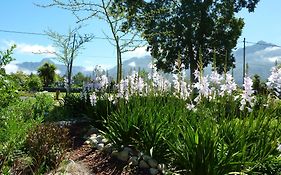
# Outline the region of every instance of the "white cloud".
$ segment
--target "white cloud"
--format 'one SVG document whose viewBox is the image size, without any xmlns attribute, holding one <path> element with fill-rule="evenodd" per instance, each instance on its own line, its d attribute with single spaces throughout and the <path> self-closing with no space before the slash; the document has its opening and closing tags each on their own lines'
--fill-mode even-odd
<svg viewBox="0 0 281 175">
<path fill-rule="evenodd" d="M 56 49 L 51 45 L 47 45 L 47 46 L 35 44 L 18 43 L 14 41 L 5 41 L 6 45 L 10 46 L 9 47 L 14 44 L 16 45 L 16 49 L 15 50 L 20 53 L 27 54 L 39 54 L 44 56 L 45 57 L 55 57 L 54 51 L 55 53 L 56 51 Z"/>
<path fill-rule="evenodd" d="M 268 47 L 262 50 L 256 51 L 254 54 L 259 56 L 263 56 L 267 54 L 279 52 L 281 51 L 281 48 L 280 47 L 276 47 L 272 46 L 274 47 Z"/>
<path fill-rule="evenodd" d="M 132 67 L 136 67 L 136 63 L 134 62 L 130 62 L 132 63 L 127 64 Z"/>
<path fill-rule="evenodd" d="M 34 74 L 38 73 L 35 71 L 31 71 L 27 69 L 23 69 L 18 67 L 17 64 L 17 62 L 15 61 L 12 62 L 4 66 L 4 68 L 7 74 L 16 73 L 17 71 L 21 71 L 26 74 L 28 74 L 28 75 L 32 73 Z"/>
<path fill-rule="evenodd" d="M 61 71 L 58 69 L 56 69 L 55 72 L 57 74 L 61 74 Z"/>
<path fill-rule="evenodd" d="M 280 62 L 281 61 L 281 57 L 280 56 L 276 56 L 274 57 L 270 57 L 264 58 L 267 60 L 274 63 L 274 62 L 278 61 L 276 62 Z"/>
<path fill-rule="evenodd" d="M 12 63 L 5 65 L 4 68 L 7 74 L 8 73 L 9 74 L 17 72 L 19 69 L 19 68 L 16 64 Z"/>
<path fill-rule="evenodd" d="M 142 46 L 144 47 L 140 47 L 133 51 L 128 52 L 124 53 L 123 57 L 126 59 L 133 58 L 131 57 L 136 57 L 138 58 L 150 55 L 150 54 L 151 53 L 147 52 L 147 46 Z"/>
<path fill-rule="evenodd" d="M 93 65 L 83 66 L 85 69 L 85 71 L 93 71 L 95 68 L 97 66 L 104 70 L 107 70 L 113 68 L 113 65 L 109 64 L 99 64 L 97 65 Z"/>
<path fill-rule="evenodd" d="M 263 50 L 266 52 L 279 51 L 281 50 L 281 48 L 279 47 L 268 47 Z"/>
</svg>

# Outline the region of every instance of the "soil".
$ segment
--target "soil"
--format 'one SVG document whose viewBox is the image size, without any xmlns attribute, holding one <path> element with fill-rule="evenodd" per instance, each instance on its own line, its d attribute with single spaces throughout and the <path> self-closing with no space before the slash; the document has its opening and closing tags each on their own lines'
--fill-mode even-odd
<svg viewBox="0 0 281 175">
<path fill-rule="evenodd" d="M 102 152 L 93 148 L 89 145 L 85 144 L 85 140 L 83 137 L 87 132 L 88 124 L 89 123 L 77 123 L 75 124 L 74 124 L 69 127 L 70 131 L 70 134 L 73 139 L 73 147 L 67 154 L 67 159 L 72 160 L 75 162 L 79 162 L 85 165 L 90 170 L 92 174 L 97 175 L 149 175 L 149 174 L 148 170 L 145 170 L 134 167 L 131 167 L 125 162 L 120 161 L 110 156 L 110 154 Z"/>
</svg>

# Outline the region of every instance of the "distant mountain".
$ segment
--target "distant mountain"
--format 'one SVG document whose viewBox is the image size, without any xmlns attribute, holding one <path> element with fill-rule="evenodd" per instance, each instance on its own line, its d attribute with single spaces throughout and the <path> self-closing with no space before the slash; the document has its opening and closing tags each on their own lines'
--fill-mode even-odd
<svg viewBox="0 0 281 175">
<path fill-rule="evenodd" d="M 271 67 L 275 66 L 275 61 L 281 62 L 281 47 L 275 47 L 274 44 L 268 43 L 263 41 L 259 41 L 259 42 L 253 45 L 245 47 L 246 53 L 246 64 L 247 62 L 249 67 L 248 72 L 251 77 L 255 74 L 258 74 L 262 80 L 266 80 L 269 76 Z M 139 69 L 148 71 L 150 70 L 149 66 L 151 62 L 151 56 L 144 56 L 146 57 L 136 58 L 136 57 L 123 61 L 123 70 L 124 76 L 131 70 L 139 70 Z M 236 67 L 233 71 L 234 78 L 235 78 L 237 83 L 242 84 L 243 80 L 242 76 L 243 64 L 243 47 L 233 52 L 236 62 Z M 108 74 L 115 77 L 116 73 L 116 66 L 109 70 L 108 69 Z M 207 74 L 209 74 L 211 69 L 206 67 L 205 72 Z M 189 76 L 189 71 L 187 75 Z"/>
<path fill-rule="evenodd" d="M 263 79 L 261 80 L 266 80 L 270 74 L 270 70 L 272 66 L 274 66 L 276 59 L 280 64 L 281 60 L 281 48 L 273 45 L 275 44 L 268 43 L 263 41 L 259 41 L 259 42 L 253 45 L 246 47 L 246 64 L 247 62 L 249 67 L 248 71 L 250 76 L 257 74 Z M 133 70 L 143 70 L 150 71 L 150 64 L 152 59 L 151 56 L 145 56 L 140 58 L 134 57 L 123 61 L 123 74 L 126 75 Z M 243 51 L 243 47 L 233 52 L 236 60 L 236 67 L 233 71 L 234 78 L 235 78 L 237 83 L 241 84 L 243 80 L 242 79 Z M 36 72 L 39 67 L 46 62 L 53 63 L 52 59 L 46 58 L 39 62 L 29 62 L 17 63 L 16 66 L 18 69 L 27 72 Z M 73 66 L 73 75 L 79 72 L 89 75 L 91 75 L 91 72 L 86 70 L 83 66 Z M 61 64 L 55 64 L 57 68 L 60 75 L 64 75 L 66 71 L 66 67 Z M 108 70 L 108 75 L 116 78 L 116 66 Z M 207 67 L 205 73 L 209 74 L 211 69 Z"/>
<path fill-rule="evenodd" d="M 36 72 L 39 67 L 43 65 L 43 64 L 47 62 L 48 63 L 54 64 L 56 66 L 57 70 L 60 75 L 65 75 L 66 71 L 66 66 L 61 64 L 56 64 L 52 61 L 53 60 L 49 58 L 45 58 L 38 62 L 26 62 L 14 64 L 19 68 L 17 69 L 27 72 Z M 88 75 L 89 74 L 92 72 L 86 71 L 86 69 L 84 67 L 80 66 L 73 66 L 73 75 L 78 74 L 76 73 L 81 72 Z"/>
<path fill-rule="evenodd" d="M 122 66 L 123 74 L 126 75 L 131 71 L 135 70 L 136 71 L 140 70 L 139 69 L 147 71 L 151 70 L 150 69 L 149 66 L 150 68 L 151 58 L 152 60 L 151 56 L 146 56 L 142 57 L 134 57 L 129 59 L 122 62 Z M 108 70 L 108 74 L 111 76 L 115 77 L 117 70 L 117 66 L 114 66 L 114 67 Z"/>
</svg>

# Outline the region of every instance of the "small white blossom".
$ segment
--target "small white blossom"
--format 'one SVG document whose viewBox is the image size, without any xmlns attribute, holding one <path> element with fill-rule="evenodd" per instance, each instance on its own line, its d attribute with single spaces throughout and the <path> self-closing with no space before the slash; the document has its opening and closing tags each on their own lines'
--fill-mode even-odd
<svg viewBox="0 0 281 175">
<path fill-rule="evenodd" d="M 241 95 L 241 98 L 240 105 L 241 103 L 240 110 L 244 110 L 247 104 L 249 104 L 252 108 L 254 105 L 255 97 L 253 95 L 254 92 L 252 88 L 253 82 L 251 78 L 249 77 L 245 77 L 244 79 L 244 83 L 243 85 L 244 89 Z M 248 107 L 247 108 L 250 113 L 252 109 Z"/>
</svg>

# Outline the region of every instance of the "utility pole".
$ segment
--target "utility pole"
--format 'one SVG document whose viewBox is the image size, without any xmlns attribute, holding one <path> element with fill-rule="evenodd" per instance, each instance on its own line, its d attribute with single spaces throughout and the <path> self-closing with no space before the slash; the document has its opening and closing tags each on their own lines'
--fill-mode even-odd
<svg viewBox="0 0 281 175">
<path fill-rule="evenodd" d="M 246 67 L 245 62 L 245 44 L 246 42 L 244 37 L 243 44 L 244 42 L 243 53 L 243 83 L 244 85 L 245 71 L 246 68 L 245 65 Z"/>
</svg>

